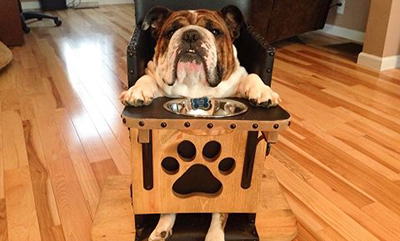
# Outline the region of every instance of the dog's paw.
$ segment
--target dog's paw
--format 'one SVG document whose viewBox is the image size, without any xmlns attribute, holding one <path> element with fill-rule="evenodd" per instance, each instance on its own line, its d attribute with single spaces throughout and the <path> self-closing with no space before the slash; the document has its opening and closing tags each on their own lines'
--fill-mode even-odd
<svg viewBox="0 0 400 241">
<path fill-rule="evenodd" d="M 225 241 L 225 237 L 224 232 L 222 228 L 220 229 L 215 228 L 210 230 L 209 231 L 206 236 L 205 241 Z"/>
<path fill-rule="evenodd" d="M 148 241 L 162 241 L 166 240 L 170 237 L 172 236 L 172 229 L 174 225 L 176 217 L 176 214 L 161 214 L 160 217 L 159 221 L 156 227 L 153 231 L 148 239 Z"/>
<path fill-rule="evenodd" d="M 228 218 L 228 214 L 226 213 L 213 213 L 211 223 L 205 239 L 205 241 L 224 241 L 225 239 L 224 229 Z"/>
<path fill-rule="evenodd" d="M 256 106 L 267 107 L 265 108 L 272 107 L 278 105 L 281 100 L 278 93 L 274 92 L 269 86 L 263 86 L 260 88 L 252 88 L 249 92 L 249 100 L 252 105 Z"/>
<path fill-rule="evenodd" d="M 163 241 L 167 240 L 171 235 L 172 237 L 172 228 L 171 230 L 167 230 L 161 231 L 160 232 L 156 230 L 153 231 L 148 239 L 148 241 Z"/>
<path fill-rule="evenodd" d="M 120 96 L 120 99 L 123 104 L 129 106 L 136 106 L 134 107 L 145 106 L 150 105 L 154 97 L 154 93 L 138 86 L 133 86 L 126 91 L 122 92 Z"/>
</svg>

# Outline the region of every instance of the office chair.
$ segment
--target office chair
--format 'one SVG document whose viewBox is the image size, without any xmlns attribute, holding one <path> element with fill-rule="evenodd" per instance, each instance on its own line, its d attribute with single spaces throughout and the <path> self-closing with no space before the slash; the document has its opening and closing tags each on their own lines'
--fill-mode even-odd
<svg viewBox="0 0 400 241">
<path fill-rule="evenodd" d="M 52 19 L 54 22 L 56 26 L 60 26 L 62 23 L 62 21 L 57 18 L 59 17 L 50 16 L 52 15 L 47 15 L 42 13 L 29 11 L 30 12 L 23 12 L 21 4 L 21 1 L 19 0 L 19 5 L 21 20 L 23 30 L 25 33 L 29 33 L 30 32 L 30 28 L 27 25 L 26 20 L 32 19 L 36 19 L 40 21 L 45 18 L 46 19 Z"/>
</svg>

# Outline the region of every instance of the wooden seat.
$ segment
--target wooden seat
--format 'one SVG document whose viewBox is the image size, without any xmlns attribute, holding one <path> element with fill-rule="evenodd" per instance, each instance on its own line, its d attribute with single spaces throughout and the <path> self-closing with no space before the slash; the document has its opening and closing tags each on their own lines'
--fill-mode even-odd
<svg viewBox="0 0 400 241">
<path fill-rule="evenodd" d="M 122 176 L 109 176 L 105 182 L 100 201 L 95 217 L 92 232 L 92 241 L 133 241 L 135 236 L 135 224 L 132 205 L 131 204 L 130 192 L 131 176 L 126 175 Z M 259 209 L 257 213 L 256 226 L 259 237 L 261 241 L 280 241 L 293 240 L 297 234 L 296 221 L 292 212 L 281 190 L 274 174 L 272 170 L 265 170 L 263 177 L 260 198 Z"/>
</svg>

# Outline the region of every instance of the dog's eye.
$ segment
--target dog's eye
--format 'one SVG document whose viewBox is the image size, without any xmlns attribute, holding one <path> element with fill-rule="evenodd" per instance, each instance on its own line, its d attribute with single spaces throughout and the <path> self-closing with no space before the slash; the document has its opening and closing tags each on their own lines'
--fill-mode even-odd
<svg viewBox="0 0 400 241">
<path fill-rule="evenodd" d="M 170 30 L 167 32 L 167 36 L 168 38 L 172 38 L 172 37 L 175 32 L 175 30 Z"/>
<path fill-rule="evenodd" d="M 217 29 L 214 28 L 210 30 L 212 34 L 214 34 L 216 36 L 221 35 L 221 31 Z"/>
</svg>

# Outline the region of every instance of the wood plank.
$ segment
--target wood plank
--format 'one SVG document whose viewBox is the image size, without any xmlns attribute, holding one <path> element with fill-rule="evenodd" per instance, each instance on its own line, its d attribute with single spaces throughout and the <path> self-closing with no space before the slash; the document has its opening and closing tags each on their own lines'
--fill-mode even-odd
<svg viewBox="0 0 400 241">
<path fill-rule="evenodd" d="M 52 187 L 49 176 L 47 164 L 44 157 L 36 122 L 32 121 L 24 121 L 23 125 L 28 156 L 29 167 L 32 183 L 32 185 L 36 210 L 38 214 L 38 219 L 41 236 L 43 241 L 53 241 L 55 237 L 48 232 L 47 231 L 55 226 L 60 225 L 60 221 Z M 62 239 L 58 238 L 58 240 L 64 240 L 64 236 L 62 234 Z"/>
<path fill-rule="evenodd" d="M 38 67 L 38 62 L 37 64 L 36 59 L 33 54 L 32 49 L 29 48 L 29 46 L 26 48 L 22 48 L 21 51 L 21 59 L 22 67 L 25 69 L 33 69 Z"/>
<path fill-rule="evenodd" d="M 272 170 L 266 170 L 263 175 L 262 183 L 261 187 L 259 205 L 256 218 L 256 225 L 257 231 L 261 240 L 277 240 L 275 241 L 293 240 L 297 234 L 297 228 L 296 224 L 297 222 L 290 207 L 287 202 L 285 197 L 280 189 L 274 173 Z"/>
<path fill-rule="evenodd" d="M 0 199 L 4 199 L 4 164 L 3 155 L 4 151 L 3 142 L 3 134 L 2 125 L 3 127 L 2 118 L 2 106 L 0 101 Z"/>
<path fill-rule="evenodd" d="M 72 88 L 72 86 L 78 89 L 81 88 L 79 81 L 72 77 L 68 79 L 65 74 L 59 59 L 51 55 L 50 58 L 41 64 L 47 65 L 47 69 L 51 75 L 58 92 L 65 103 L 65 107 L 68 111 L 71 117 L 71 119 L 79 136 L 89 160 L 91 162 L 107 159 L 111 157 L 104 145 L 104 144 L 97 131 L 92 121 L 87 114 L 85 109 L 79 99 L 76 93 Z M 50 46 L 45 46 L 44 50 L 46 55 L 55 50 Z"/>
<path fill-rule="evenodd" d="M 107 176 L 114 175 L 119 175 L 118 170 L 113 160 L 111 159 L 107 159 L 107 160 L 91 163 L 91 166 L 94 173 L 101 188 L 104 186 L 104 183 L 107 177 Z"/>
<path fill-rule="evenodd" d="M 344 141 L 348 141 L 353 140 L 364 136 L 366 135 L 362 132 L 356 129 L 351 127 L 346 123 L 339 125 L 335 128 L 328 131 L 328 133 L 336 138 L 341 140 Z"/>
<path fill-rule="evenodd" d="M 353 138 L 344 142 L 355 149 L 373 159 L 368 162 L 371 163 L 371 167 L 373 167 L 392 181 L 400 183 L 398 174 L 400 173 L 400 162 L 397 160 L 400 160 L 400 153 L 397 153 L 391 150 L 389 150 L 381 146 L 365 137 L 361 137 L 357 138 Z M 373 164 L 375 162 L 378 164 Z"/>
<path fill-rule="evenodd" d="M 295 110 L 295 111 L 300 118 L 307 118 L 309 122 L 310 122 L 324 130 L 328 130 L 336 126 L 336 124 L 341 123 L 348 121 L 347 116 L 335 115 L 331 108 L 317 101 L 307 97 L 303 93 L 295 92 L 289 88 L 276 82 L 274 85 L 282 96 L 291 96 L 291 99 L 286 99 L 284 103 L 284 107 L 290 112 Z"/>
<path fill-rule="evenodd" d="M 129 132 L 128 128 L 124 125 L 121 119 L 122 118 L 116 118 L 112 119 L 108 119 L 106 120 L 113 133 L 119 142 L 128 157 L 129 158 L 130 158 L 131 152 L 130 141 L 129 136 Z"/>
<path fill-rule="evenodd" d="M 20 167 L 5 171 L 5 197 L 7 217 L 8 233 L 9 241 L 18 241 L 22 240 L 37 241 L 41 240 L 37 214 L 31 181 L 30 171 L 28 167 Z"/>
<path fill-rule="evenodd" d="M 6 199 L 2 198 L 0 200 L 0 241 L 7 241 L 8 239 L 8 235 L 7 220 L 6 205 L 5 200 Z"/>
<path fill-rule="evenodd" d="M 309 153 L 313 153 L 313 156 L 321 160 L 326 166 L 334 166 L 337 172 L 343 174 L 341 175 L 348 174 L 347 178 L 357 185 L 360 188 L 364 190 L 375 199 L 384 202 L 399 214 L 400 212 L 400 202 L 396 193 L 400 193 L 400 187 L 386 178 L 382 178 L 383 176 L 372 168 L 365 165 L 360 162 L 349 152 L 344 152 L 343 148 L 347 147 L 343 145 L 335 145 L 324 143 L 322 138 L 312 138 L 304 143 L 301 147 L 302 148 Z M 324 159 L 318 153 L 324 153 Z M 315 152 L 316 146 L 319 150 L 319 152 Z M 353 171 L 352 173 L 348 173 L 348 169 Z M 336 141 L 333 138 L 332 141 Z"/>
<path fill-rule="evenodd" d="M 357 129 L 359 131 L 363 132 L 366 138 L 371 138 L 380 145 L 386 148 L 394 151 L 400 153 L 400 151 L 397 144 L 400 139 L 400 134 L 397 132 L 380 124 L 378 120 L 376 121 L 372 121 L 361 116 L 344 108 L 338 108 L 341 112 L 346 115 L 352 115 L 358 118 L 345 124 L 353 128 Z"/>
<path fill-rule="evenodd" d="M 105 181 L 99 205 L 94 222 L 92 232 L 92 241 L 111 241 L 115 240 L 122 241 L 130 241 L 134 240 L 135 234 L 135 225 L 133 211 L 131 204 L 130 192 L 131 178 L 128 174 L 124 176 L 109 176 Z"/>
<path fill-rule="evenodd" d="M 21 117 L 19 111 L 15 110 L 10 110 L 2 112 L 2 121 L 3 157 L 4 167 L 3 165 L 4 171 L 10 170 L 21 167 L 24 167 L 28 165 L 28 160 L 22 124 Z"/>
<path fill-rule="evenodd" d="M 128 156 L 124 150 L 121 146 L 110 128 L 104 118 L 95 106 L 93 101 L 84 97 L 80 97 L 85 99 L 84 105 L 88 113 L 88 117 L 92 120 L 94 126 L 98 132 L 104 144 L 105 148 L 103 147 L 109 154 L 110 158 L 105 158 L 101 160 L 97 159 L 96 161 L 100 161 L 109 159 L 113 159 L 113 160 L 118 168 L 118 171 L 123 174 L 127 174 L 130 173 L 130 162 Z M 82 96 L 87 96 L 86 91 L 83 91 Z M 90 162 L 93 163 L 93 161 Z"/>
<path fill-rule="evenodd" d="M 385 206 L 380 203 L 376 202 L 362 208 L 363 211 L 382 225 L 384 226 L 399 237 L 400 237 L 400 228 L 398 224 L 400 223 L 400 216 Z"/>
<path fill-rule="evenodd" d="M 54 111 L 51 111 L 51 107 L 46 106 L 47 98 L 39 97 L 36 100 L 35 112 L 37 117 L 38 125 L 43 146 L 45 146 L 44 151 L 45 158 L 47 162 L 49 174 L 58 208 L 61 222 L 66 241 L 72 241 L 89 240 L 90 236 L 90 229 L 92 222 L 88 205 L 83 195 L 78 179 L 62 134 L 59 129 Z"/>
<path fill-rule="evenodd" d="M 130 172 L 129 164 L 129 160 L 105 121 L 101 113 L 101 108 L 91 99 L 88 91 L 82 86 L 80 78 L 75 75 L 73 71 L 71 72 L 72 78 L 68 79 L 74 87 L 79 96 L 83 102 L 80 102 L 74 91 L 67 91 L 72 88 L 71 87 L 66 79 L 62 75 L 62 70 L 59 65 L 52 62 L 47 62 L 51 67 L 53 74 L 58 76 L 54 79 L 56 85 L 60 92 L 63 99 L 71 100 L 66 102 L 66 107 L 84 148 L 87 156 L 90 162 L 100 161 L 113 158 L 120 172 L 125 173 Z M 73 95 L 69 92 L 74 92 Z M 65 79 L 64 82 L 60 80 Z"/>
<path fill-rule="evenodd" d="M 345 241 L 346 239 L 332 228 L 333 227 L 328 227 L 318 232 L 318 237 L 322 240 L 326 241 L 330 240 L 335 241 Z"/>
<path fill-rule="evenodd" d="M 66 44 L 71 45 L 69 53 L 69 57 L 75 59 L 70 65 L 69 75 L 76 80 L 73 81 L 80 83 L 81 88 L 75 88 L 79 96 L 85 104 L 85 100 L 88 99 L 92 100 L 94 105 L 102 115 L 106 119 L 110 117 L 118 116 L 118 115 L 122 109 L 122 105 L 119 100 L 114 98 L 117 93 L 110 89 L 105 78 L 105 73 L 109 73 L 111 71 L 103 71 L 108 68 L 99 57 L 102 51 L 99 45 L 90 45 L 86 47 L 90 53 L 73 48 L 72 46 L 76 43 L 67 40 L 63 42 L 64 47 Z M 87 62 L 92 62 L 90 66 L 84 64 Z M 82 90 L 86 94 L 82 96 Z M 112 99 L 108 97 L 112 95 Z M 57 41 L 55 44 L 59 44 Z"/>
<path fill-rule="evenodd" d="M 299 222 L 297 226 L 298 232 L 298 234 L 295 240 L 293 241 L 317 241 L 317 239 L 306 229 L 305 229 Z"/>
<path fill-rule="evenodd" d="M 280 164 L 277 160 L 270 156 L 270 160 L 266 163 L 266 167 L 273 169 L 275 171 L 279 181 L 287 190 L 295 194 L 298 199 L 300 200 L 319 216 L 340 234 L 348 240 L 353 240 L 357 241 L 361 238 L 364 240 L 379 240 L 333 204 L 323 197 L 317 192 L 311 188 L 298 178 L 290 174 L 290 171 Z"/>
<path fill-rule="evenodd" d="M 71 160 L 67 159 L 63 161 L 49 162 L 49 171 L 52 178 L 52 183 L 59 209 L 59 213 L 64 235 L 66 241 L 73 241 L 90 240 L 90 229 L 92 225 L 92 221 L 84 199 L 82 193 L 80 192 L 80 188 Z"/>
<path fill-rule="evenodd" d="M 379 90 L 382 92 L 388 93 L 397 96 L 396 91 L 400 86 L 389 82 L 384 83 L 382 86 L 376 85 L 376 78 L 371 78 L 371 76 L 364 74 L 360 71 L 353 71 L 348 68 L 343 68 L 342 66 L 329 62 L 325 62 L 320 59 L 316 59 L 310 58 L 310 55 L 303 54 L 299 51 L 293 51 L 289 48 L 281 51 L 281 52 L 291 56 L 309 62 L 313 64 L 312 66 L 307 68 L 310 71 L 317 74 L 328 76 L 328 75 L 336 81 L 342 83 L 350 85 L 354 85 L 360 83 L 368 87 L 374 88 Z M 337 71 L 340 69 L 341 71 Z"/>
<path fill-rule="evenodd" d="M 398 131 L 400 130 L 400 124 L 397 123 L 397 117 L 395 116 L 400 112 L 394 109 L 388 109 L 385 111 L 385 106 L 372 100 L 368 98 L 363 98 L 352 91 L 346 90 L 327 89 L 322 91 L 326 93 L 336 97 L 344 101 L 352 103 L 364 111 L 367 110 L 369 118 L 373 120 L 380 120 L 379 123 L 393 130 Z M 388 112 L 387 115 L 385 112 Z"/>
<path fill-rule="evenodd" d="M 333 202 L 336 206 L 342 210 L 353 219 L 381 240 L 396 240 L 398 236 L 393 230 L 387 228 L 377 221 L 365 213 L 361 207 L 361 209 L 336 192 L 330 187 L 321 181 L 316 178 L 307 180 L 307 183 L 320 193 L 327 199 Z M 337 234 L 333 234 L 333 230 L 331 230 L 327 227 L 317 233 L 321 234 L 325 237 L 321 237 L 325 240 L 327 235 L 328 237 L 331 233 L 333 238 Z M 344 238 L 339 235 L 340 236 L 339 240 Z"/>
<path fill-rule="evenodd" d="M 64 241 L 65 239 L 62 227 L 61 225 L 57 225 L 52 227 L 51 227 L 47 229 L 43 229 L 41 230 L 42 236 L 48 237 L 48 240 L 55 241 Z"/>
<path fill-rule="evenodd" d="M 308 206 L 303 203 L 295 196 L 294 195 L 283 188 L 284 192 L 285 192 L 285 196 L 296 218 L 296 219 L 302 228 L 307 230 L 309 231 L 306 231 L 311 233 L 316 234 L 320 231 L 329 226 L 323 219 L 319 217 L 317 213 L 313 212 Z"/>
<path fill-rule="evenodd" d="M 67 112 L 64 108 L 62 108 L 55 111 L 55 115 L 57 123 L 64 139 L 66 145 L 78 179 L 84 196 L 87 204 L 88 204 L 91 216 L 93 218 L 98 205 L 98 201 L 100 197 L 100 187 L 92 168 L 89 162 L 80 140 L 77 134 L 73 124 Z"/>
<path fill-rule="evenodd" d="M 316 177 L 328 184 L 338 192 L 347 197 L 350 201 L 356 205 L 361 207 L 372 203 L 374 199 L 352 183 L 347 180 L 333 170 L 331 166 L 324 165 L 319 159 L 314 156 L 315 153 L 310 154 L 304 151 L 301 145 L 305 145 L 300 143 L 296 140 L 292 138 L 288 139 L 281 137 L 280 142 L 275 145 L 279 147 L 281 152 L 290 153 L 291 158 L 299 165 L 303 168 L 311 171 L 314 175 Z M 272 152 L 272 156 L 278 158 L 279 162 L 285 163 L 286 161 L 280 158 Z"/>
<path fill-rule="evenodd" d="M 372 200 L 376 199 L 386 203 L 384 204 L 392 207 L 394 211 L 399 212 L 398 207 L 398 200 L 395 193 L 400 192 L 399 187 L 375 170 L 375 162 L 368 161 L 368 157 L 363 154 L 358 152 L 336 139 L 322 131 L 314 127 L 314 131 L 319 134 L 319 137 L 314 137 L 304 141 L 296 141 L 296 145 L 299 147 L 297 152 L 306 152 L 313 156 L 313 158 L 319 159 L 325 165 L 335 167 L 335 171 L 341 175 L 346 175 L 346 179 L 350 180 L 352 183 L 357 184 L 357 188 L 362 190 L 370 196 Z M 315 151 L 317 146 L 319 151 Z M 295 139 L 291 139 L 291 141 L 295 141 Z M 385 199 L 382 195 L 386 196 Z"/>
<path fill-rule="evenodd" d="M 326 49 L 322 50 L 308 46 L 301 46 L 297 51 L 298 53 L 319 61 L 312 63 L 327 64 L 339 70 L 346 72 L 350 72 L 351 75 L 355 76 L 355 78 L 359 79 L 358 81 L 362 83 L 363 81 L 368 80 L 367 84 L 370 84 L 374 82 L 374 80 L 379 79 L 379 81 L 383 83 L 382 87 L 388 86 L 398 88 L 398 81 L 399 79 L 379 71 L 374 71 L 371 69 L 357 64 L 353 61 L 349 61 L 341 56 L 327 53 Z M 394 94 L 396 89 L 394 89 L 393 92 Z M 292 49 L 290 46 L 288 49 Z M 379 87 L 378 85 L 373 87 Z"/>
</svg>

